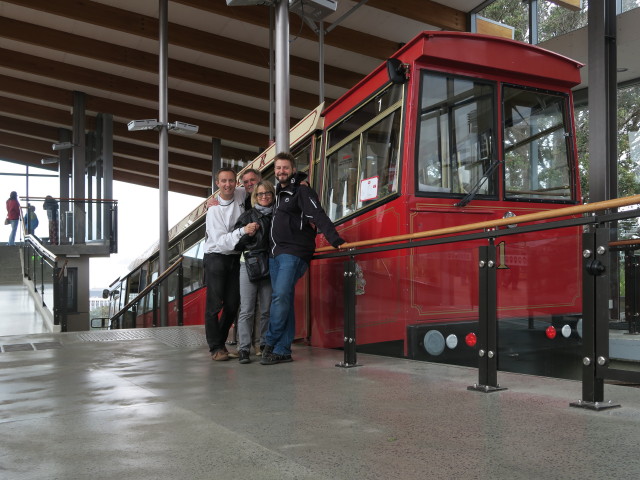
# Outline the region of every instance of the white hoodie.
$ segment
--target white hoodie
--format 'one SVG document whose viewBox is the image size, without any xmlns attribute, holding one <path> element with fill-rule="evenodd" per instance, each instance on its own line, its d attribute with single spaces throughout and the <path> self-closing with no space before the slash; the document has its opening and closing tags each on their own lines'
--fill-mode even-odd
<svg viewBox="0 0 640 480">
<path fill-rule="evenodd" d="M 222 200 L 218 194 L 217 200 L 219 204 L 215 206 L 209 207 L 206 216 L 206 231 L 204 249 L 205 253 L 240 254 L 240 252 L 233 249 L 244 234 L 244 229 L 240 228 L 233 230 L 233 228 L 240 215 L 244 212 L 244 204 L 246 193 L 244 188 L 236 188 L 234 192 L 234 198 L 231 200 Z"/>
</svg>

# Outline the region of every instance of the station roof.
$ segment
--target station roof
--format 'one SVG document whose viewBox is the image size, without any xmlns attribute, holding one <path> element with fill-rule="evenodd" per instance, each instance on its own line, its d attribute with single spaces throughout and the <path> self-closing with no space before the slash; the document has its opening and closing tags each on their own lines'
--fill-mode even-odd
<svg viewBox="0 0 640 480">
<path fill-rule="evenodd" d="M 86 93 L 87 129 L 93 129 L 97 112 L 114 114 L 114 179 L 157 188 L 158 176 L 158 134 L 154 132 L 128 132 L 126 124 L 133 119 L 158 118 L 158 0 L 4 0 L 0 2 L 0 158 L 21 164 L 56 169 L 57 165 L 41 165 L 41 158 L 54 156 L 50 146 L 59 140 L 59 128 L 72 130 L 73 91 Z M 169 135 L 169 190 L 204 197 L 211 182 L 211 138 L 221 138 L 223 158 L 249 161 L 269 144 L 269 8 L 264 6 L 229 7 L 224 0 L 170 0 L 169 4 L 168 51 L 169 121 L 181 121 L 200 126 L 196 136 Z M 327 104 L 344 93 L 410 39 L 423 30 L 467 31 L 468 13 L 486 2 L 479 0 L 370 0 L 363 2 L 337 0 L 337 11 L 325 19 L 325 86 Z M 318 35 L 294 13 L 290 14 L 291 125 L 320 104 L 318 76 Z M 550 41 L 546 47 L 582 62 L 587 62 L 586 29 Z M 618 62 L 628 70 L 620 74 L 632 79 L 640 76 L 640 61 L 632 54 L 640 40 L 618 38 Z M 628 37 L 632 36 L 640 16 L 633 10 L 619 24 L 619 35 L 628 23 Z"/>
</svg>

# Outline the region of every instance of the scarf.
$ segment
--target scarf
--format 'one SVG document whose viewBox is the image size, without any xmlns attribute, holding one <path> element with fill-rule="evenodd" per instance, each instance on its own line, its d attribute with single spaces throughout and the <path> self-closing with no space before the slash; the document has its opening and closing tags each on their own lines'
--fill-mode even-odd
<svg viewBox="0 0 640 480">
<path fill-rule="evenodd" d="M 264 215 L 268 215 L 272 213 L 273 207 L 274 206 L 270 206 L 266 207 L 257 204 L 253 207 L 262 214 Z"/>
</svg>

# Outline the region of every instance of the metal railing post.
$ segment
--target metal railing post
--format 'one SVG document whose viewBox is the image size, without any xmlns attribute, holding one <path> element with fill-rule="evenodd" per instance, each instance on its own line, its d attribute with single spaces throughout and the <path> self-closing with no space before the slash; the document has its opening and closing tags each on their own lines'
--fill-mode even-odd
<svg viewBox="0 0 640 480">
<path fill-rule="evenodd" d="M 176 297 L 176 302 L 177 326 L 183 326 L 183 289 L 184 281 L 183 277 L 184 271 L 182 262 L 178 268 L 178 277 Z"/>
<path fill-rule="evenodd" d="M 61 268 L 58 267 L 56 262 L 53 269 L 53 295 L 54 303 L 53 307 L 54 325 L 60 325 L 60 307 L 62 298 L 61 291 L 61 283 L 60 278 Z"/>
<path fill-rule="evenodd" d="M 41 289 L 42 305 L 45 306 L 44 297 L 44 258 L 41 254 L 40 259 L 40 277 Z"/>
<path fill-rule="evenodd" d="M 153 288 L 152 293 L 152 301 L 153 321 L 152 326 L 157 328 L 158 324 L 158 304 L 159 290 L 158 286 L 157 286 Z"/>
<path fill-rule="evenodd" d="M 625 262 L 625 315 L 628 325 L 628 330 L 629 334 L 638 335 L 638 321 L 640 318 L 640 310 L 638 307 L 640 288 L 640 283 L 638 277 L 640 273 L 640 257 L 636 255 L 633 250 L 625 250 L 624 256 Z"/>
<path fill-rule="evenodd" d="M 488 393 L 507 389 L 500 386 L 497 381 L 498 342 L 497 333 L 498 329 L 497 320 L 497 297 L 496 248 L 491 238 L 489 246 L 479 246 L 479 258 L 478 262 L 479 272 L 479 295 L 478 304 L 479 308 L 478 365 L 478 383 L 468 387 L 468 390 L 474 390 Z"/>
<path fill-rule="evenodd" d="M 335 365 L 338 367 L 348 368 L 358 366 L 357 362 L 356 347 L 356 311 L 355 307 L 356 297 L 356 261 L 352 254 L 347 261 L 343 263 L 344 267 L 344 361 Z"/>
<path fill-rule="evenodd" d="M 610 229 L 606 227 L 588 226 L 583 234 L 582 245 L 583 269 L 583 302 L 582 335 L 583 348 L 582 369 L 582 399 L 569 405 L 576 407 L 597 410 L 619 407 L 621 405 L 610 402 L 604 402 L 604 376 L 600 374 L 599 370 L 606 367 L 609 362 L 608 326 L 609 322 L 609 276 L 610 258 L 608 245 L 609 241 Z"/>
<path fill-rule="evenodd" d="M 61 284 L 62 282 L 61 294 L 62 296 L 60 308 L 61 312 L 61 332 L 68 332 L 67 312 L 68 286 L 67 268 L 66 261 L 62 268 L 62 277 Z"/>
</svg>

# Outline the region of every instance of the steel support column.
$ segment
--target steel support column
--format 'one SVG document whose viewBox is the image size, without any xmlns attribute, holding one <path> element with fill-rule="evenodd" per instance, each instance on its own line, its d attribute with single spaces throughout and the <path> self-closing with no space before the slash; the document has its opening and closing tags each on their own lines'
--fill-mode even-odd
<svg viewBox="0 0 640 480">
<path fill-rule="evenodd" d="M 83 92 L 73 91 L 73 153 L 72 166 L 73 188 L 74 205 L 73 220 L 73 238 L 72 243 L 76 245 L 81 244 L 85 244 L 86 206 L 84 201 L 85 193 L 86 153 L 85 114 L 85 95 Z"/>
<path fill-rule="evenodd" d="M 576 407 L 599 410 L 621 406 L 610 402 L 604 402 L 604 381 L 603 376 L 599 375 L 598 368 L 607 365 L 609 361 L 609 334 L 608 330 L 609 312 L 609 287 L 610 277 L 609 273 L 610 259 L 608 244 L 610 235 L 609 228 L 599 228 L 595 226 L 589 226 L 583 234 L 582 248 L 583 264 L 583 294 L 582 341 L 583 342 L 582 399 L 569 405 Z"/>
<path fill-rule="evenodd" d="M 161 125 L 159 133 L 159 255 L 158 274 L 162 274 L 168 267 L 168 177 L 169 173 L 168 168 L 168 60 L 168 0 L 159 0 L 159 105 L 159 121 Z M 167 287 L 163 284 L 159 288 L 160 326 L 168 326 L 168 302 Z"/>
<path fill-rule="evenodd" d="M 289 22 L 288 18 L 289 10 L 289 4 L 288 0 L 279 0 L 276 6 L 276 30 L 275 34 L 276 52 L 275 84 L 276 92 L 275 98 L 276 102 L 276 152 L 289 152 L 290 148 L 290 142 L 289 121 L 290 117 L 289 86 Z"/>
<path fill-rule="evenodd" d="M 478 354 L 479 358 L 478 371 L 479 378 L 478 383 L 468 387 L 468 390 L 474 390 L 488 393 L 507 389 L 497 383 L 498 344 L 497 331 L 497 278 L 496 247 L 491 240 L 490 245 L 479 247 L 479 297 L 478 301 L 479 311 L 479 323 Z"/>
<path fill-rule="evenodd" d="M 349 368 L 359 366 L 357 363 L 356 346 L 356 264 L 354 256 L 350 256 L 348 261 L 344 262 L 344 280 L 343 284 L 344 298 L 344 361 L 335 365 L 338 367 Z"/>
</svg>

